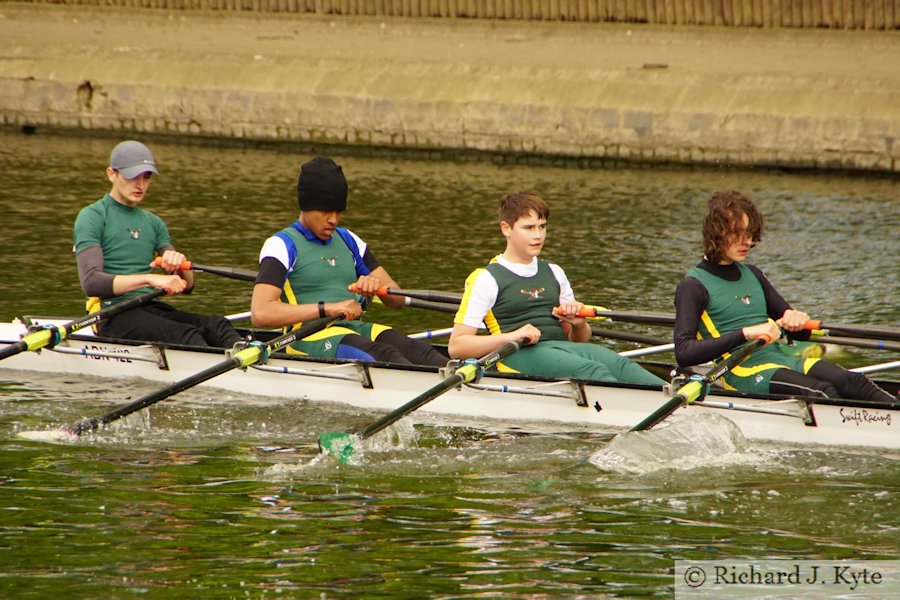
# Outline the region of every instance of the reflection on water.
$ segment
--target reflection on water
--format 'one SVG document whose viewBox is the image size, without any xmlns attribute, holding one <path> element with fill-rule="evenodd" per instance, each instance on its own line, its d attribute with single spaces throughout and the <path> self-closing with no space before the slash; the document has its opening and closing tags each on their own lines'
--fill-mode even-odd
<svg viewBox="0 0 900 600">
<path fill-rule="evenodd" d="M 358 465 L 315 459 L 320 432 L 352 430 L 377 416 L 319 402 L 284 402 L 232 396 L 214 389 L 192 390 L 73 445 L 45 445 L 15 438 L 15 431 L 55 427 L 100 414 L 156 388 L 148 382 L 40 376 L 0 370 L 0 547 L 5 548 L 2 587 L 5 597 L 198 597 L 494 596 L 499 597 L 671 595 L 673 560 L 761 557 L 898 559 L 900 459 L 895 455 L 759 446 L 734 449 L 739 460 L 716 462 L 701 448 L 681 447 L 678 467 L 629 474 L 595 467 L 589 460 L 610 442 L 608 434 L 513 435 L 476 423 L 412 428 L 406 421 L 391 441 L 366 448 Z M 751 193 L 769 217 L 769 232 L 754 256 L 786 296 L 822 319 L 898 325 L 896 232 L 900 221 L 896 182 L 889 180 L 721 171 L 599 170 L 427 162 L 338 156 L 351 182 L 347 224 L 369 241 L 394 276 L 406 287 L 460 290 L 466 274 L 502 249 L 494 214 L 498 196 L 515 189 L 536 188 L 553 208 L 547 256 L 565 266 L 581 298 L 614 308 L 671 311 L 671 295 L 681 275 L 697 260 L 702 200 L 714 189 L 734 187 Z M 70 241 L 72 219 L 80 208 L 107 190 L 102 168 L 114 140 L 0 135 L 0 208 L 4 215 L 0 315 L 78 313 L 81 301 Z M 199 263 L 253 268 L 262 239 L 294 219 L 296 167 L 309 156 L 277 151 L 196 147 L 153 143 L 162 170 L 146 202 L 169 222 L 176 244 Z M 198 293 L 178 301 L 201 311 L 228 313 L 247 309 L 248 285 L 201 274 Z M 447 326 L 448 315 L 374 308 L 375 317 L 411 330 Z M 877 352 L 848 351 L 847 364 L 885 359 Z"/>
<path fill-rule="evenodd" d="M 155 389 L 149 382 L 47 377 L 6 371 L 0 397 L 0 506 L 4 511 L 0 544 L 18 548 L 5 562 L 5 589 L 14 596 L 64 589 L 77 596 L 106 597 L 139 593 L 163 598 L 177 593 L 209 598 L 265 595 L 265 591 L 297 597 L 361 594 L 423 596 L 571 594 L 627 596 L 670 593 L 673 560 L 739 557 L 897 558 L 899 457 L 762 447 L 747 448 L 742 460 L 711 461 L 709 451 L 680 449 L 679 467 L 625 474 L 596 468 L 589 459 L 607 446 L 609 435 L 511 435 L 471 426 L 417 428 L 413 437 L 408 422 L 401 421 L 399 434 L 362 452 L 360 464 L 346 465 L 329 458 L 314 462 L 317 435 L 325 431 L 347 431 L 376 417 L 323 403 L 276 403 L 264 398 L 235 398 L 215 389 L 194 389 L 75 444 L 51 446 L 15 439 L 14 430 L 65 423 L 107 412 L 115 404 Z"/>
</svg>

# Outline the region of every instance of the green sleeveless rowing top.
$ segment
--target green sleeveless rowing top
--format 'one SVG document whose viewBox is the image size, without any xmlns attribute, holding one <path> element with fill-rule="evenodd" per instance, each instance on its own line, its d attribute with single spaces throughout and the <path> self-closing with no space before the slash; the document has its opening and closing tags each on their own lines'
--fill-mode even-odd
<svg viewBox="0 0 900 600">
<path fill-rule="evenodd" d="M 737 281 L 727 281 L 695 266 L 687 274 L 700 281 L 709 292 L 709 304 L 701 316 L 697 336 L 703 339 L 714 338 L 743 327 L 760 324 L 769 319 L 762 284 L 750 269 L 744 265 L 736 263 L 741 275 Z M 723 379 L 725 388 L 750 393 L 768 393 L 772 376 L 781 368 L 807 373 L 819 358 L 804 359 L 788 355 L 779 343 L 774 343 L 757 350 L 746 360 L 726 373 Z"/>
<path fill-rule="evenodd" d="M 709 303 L 700 320 L 698 334 L 702 339 L 717 338 L 724 334 L 746 326 L 751 326 L 766 322 L 768 318 L 765 296 L 761 283 L 749 268 L 742 264 L 736 263 L 741 275 L 737 281 L 728 281 L 697 267 L 692 268 L 687 275 L 700 281 L 709 293 Z"/>
<path fill-rule="evenodd" d="M 526 324 L 530 323 L 541 331 L 541 341 L 567 339 L 559 320 L 552 315 L 552 309 L 558 306 L 560 293 L 559 283 L 545 260 L 538 259 L 538 271 L 533 277 L 521 277 L 495 261 L 491 263 L 485 268 L 494 278 L 498 286 L 497 299 L 491 311 L 500 328 L 500 332 L 513 331 Z"/>
<path fill-rule="evenodd" d="M 347 289 L 348 285 L 355 282 L 357 278 L 353 255 L 340 235 L 334 235 L 329 244 L 325 245 L 318 241 L 310 240 L 291 225 L 281 231 L 292 239 L 296 248 L 296 258 L 282 291 L 281 300 L 290 304 L 314 304 L 320 301 L 327 302 L 336 302 L 356 298 L 355 294 Z"/>
</svg>

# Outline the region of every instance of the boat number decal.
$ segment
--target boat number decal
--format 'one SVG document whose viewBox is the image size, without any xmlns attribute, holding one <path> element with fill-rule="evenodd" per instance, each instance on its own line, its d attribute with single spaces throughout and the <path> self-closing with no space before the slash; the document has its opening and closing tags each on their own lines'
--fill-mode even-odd
<svg viewBox="0 0 900 600">
<path fill-rule="evenodd" d="M 889 412 L 873 411 L 865 409 L 856 409 L 842 408 L 838 411 L 841 416 L 843 424 L 849 423 L 853 423 L 858 426 L 864 423 L 882 423 L 887 426 L 891 426 L 892 416 Z"/>
<path fill-rule="evenodd" d="M 88 345 L 85 350 L 109 353 L 131 354 L 127 348 L 114 348 L 110 349 L 102 346 L 94 345 Z M 117 357 L 101 356 L 86 354 L 85 358 L 91 358 L 95 360 L 113 360 L 118 362 L 129 363 L 133 362 L 131 359 L 123 357 L 121 358 Z"/>
</svg>

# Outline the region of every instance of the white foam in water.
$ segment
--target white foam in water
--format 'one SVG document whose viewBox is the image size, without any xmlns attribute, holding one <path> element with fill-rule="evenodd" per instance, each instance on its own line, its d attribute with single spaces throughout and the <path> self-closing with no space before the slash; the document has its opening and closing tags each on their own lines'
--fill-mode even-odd
<svg viewBox="0 0 900 600">
<path fill-rule="evenodd" d="M 701 414 L 674 418 L 650 430 L 619 434 L 606 446 L 592 455 L 589 461 L 602 470 L 623 473 L 647 473 L 664 469 L 686 470 L 700 467 L 756 463 L 761 457 L 751 452 L 752 446 L 733 422 L 724 416 L 716 414 Z"/>
<path fill-rule="evenodd" d="M 80 438 L 77 435 L 61 429 L 55 429 L 51 430 L 43 430 L 21 431 L 17 433 L 17 437 L 33 441 L 48 443 L 71 443 L 76 441 Z"/>
</svg>

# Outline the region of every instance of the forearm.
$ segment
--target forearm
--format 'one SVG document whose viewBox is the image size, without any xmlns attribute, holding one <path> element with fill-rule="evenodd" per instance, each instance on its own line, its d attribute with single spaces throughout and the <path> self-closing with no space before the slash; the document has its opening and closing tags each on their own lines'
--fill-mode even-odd
<svg viewBox="0 0 900 600">
<path fill-rule="evenodd" d="M 281 300 L 281 288 L 269 284 L 257 283 L 254 287 L 251 303 L 251 320 L 254 326 L 263 327 L 283 327 L 325 316 L 340 316 L 346 319 L 358 319 L 363 309 L 354 299 L 336 302 L 297 305 L 286 303 Z"/>
<path fill-rule="evenodd" d="M 112 281 L 112 295 L 117 296 L 136 290 L 147 287 L 167 287 L 165 278 L 170 276 L 166 276 L 150 273 L 145 274 L 114 275 Z"/>
<path fill-rule="evenodd" d="M 718 338 L 699 340 L 695 338 L 675 337 L 675 357 L 680 366 L 691 366 L 709 362 L 734 349 L 745 341 L 743 331 L 739 329 L 728 333 Z"/>
<path fill-rule="evenodd" d="M 448 346 L 448 352 L 452 358 L 466 359 L 471 358 L 479 358 L 486 355 L 500 347 L 507 342 L 519 339 L 512 333 L 493 335 L 479 335 L 472 333 L 470 334 L 455 334 L 451 336 Z"/>
<path fill-rule="evenodd" d="M 271 328 L 288 326 L 319 317 L 318 305 L 294 305 L 282 302 L 278 300 L 258 301 L 255 294 L 251 304 L 251 321 L 254 326 Z"/>
<path fill-rule="evenodd" d="M 593 336 L 591 328 L 587 321 L 583 320 L 579 323 L 572 324 L 570 332 L 568 334 L 569 339 L 574 342 L 587 342 L 591 341 Z"/>
</svg>

